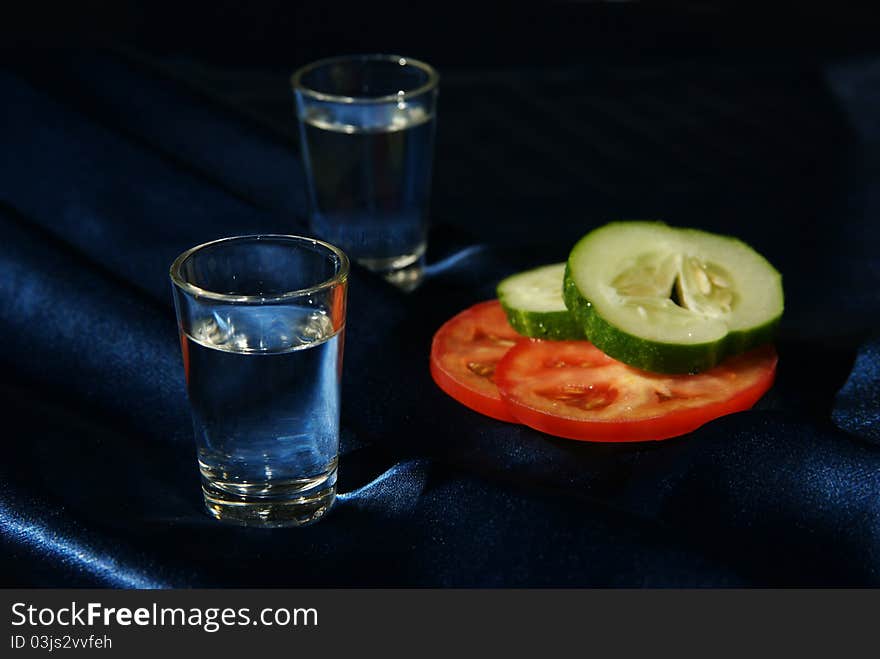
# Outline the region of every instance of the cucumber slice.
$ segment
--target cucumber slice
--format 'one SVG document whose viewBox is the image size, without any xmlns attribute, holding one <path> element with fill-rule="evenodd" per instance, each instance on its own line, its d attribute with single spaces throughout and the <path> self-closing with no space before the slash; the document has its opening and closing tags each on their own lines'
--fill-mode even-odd
<svg viewBox="0 0 880 659">
<path fill-rule="evenodd" d="M 566 263 L 560 263 L 540 267 L 511 276 L 501 282 L 497 288 L 497 294 L 500 302 L 507 315 L 510 325 L 519 333 L 529 337 L 558 340 L 583 339 L 585 336 L 582 324 L 570 313 L 563 300 L 563 279 Z"/>
<path fill-rule="evenodd" d="M 785 306 L 780 273 L 758 253 L 738 239 L 697 230 L 673 228 L 659 222 L 615 222 L 586 234 L 572 249 L 564 276 L 564 302 L 584 326 L 588 339 L 608 355 L 640 369 L 668 373 L 694 373 L 711 368 L 727 357 L 771 341 Z"/>
</svg>

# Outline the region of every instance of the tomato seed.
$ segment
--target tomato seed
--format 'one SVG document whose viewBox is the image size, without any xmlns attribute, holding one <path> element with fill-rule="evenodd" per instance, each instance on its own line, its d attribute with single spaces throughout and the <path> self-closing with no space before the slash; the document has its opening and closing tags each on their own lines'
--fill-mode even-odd
<svg viewBox="0 0 880 659">
<path fill-rule="evenodd" d="M 604 408 L 613 403 L 617 396 L 617 391 L 609 387 L 601 387 L 574 385 L 569 384 L 560 389 L 556 388 L 551 390 L 535 391 L 539 396 L 587 411 L 591 411 Z"/>
<path fill-rule="evenodd" d="M 471 372 L 480 377 L 490 378 L 494 375 L 496 367 L 494 364 L 489 364 L 478 362 L 468 362 L 467 367 Z"/>
</svg>

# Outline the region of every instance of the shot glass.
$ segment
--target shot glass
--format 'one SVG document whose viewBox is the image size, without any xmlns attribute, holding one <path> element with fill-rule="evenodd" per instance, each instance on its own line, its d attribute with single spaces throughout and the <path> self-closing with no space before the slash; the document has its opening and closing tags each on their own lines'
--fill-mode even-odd
<svg viewBox="0 0 880 659">
<path fill-rule="evenodd" d="M 301 140 L 301 149 L 307 180 L 310 228 L 316 235 L 343 248 L 354 260 L 403 288 L 414 288 L 420 280 L 427 241 L 429 195 L 431 184 L 438 76 L 435 70 L 424 62 L 400 56 L 375 54 L 337 57 L 314 62 L 300 69 L 292 76 Z"/>
<path fill-rule="evenodd" d="M 214 518 L 252 526 L 301 526 L 316 521 L 328 512 L 336 497 L 341 381 L 349 260 L 338 247 L 312 238 L 280 235 L 254 235 L 228 238 L 199 245 L 181 254 L 171 266 L 170 271 L 205 505 Z"/>
</svg>

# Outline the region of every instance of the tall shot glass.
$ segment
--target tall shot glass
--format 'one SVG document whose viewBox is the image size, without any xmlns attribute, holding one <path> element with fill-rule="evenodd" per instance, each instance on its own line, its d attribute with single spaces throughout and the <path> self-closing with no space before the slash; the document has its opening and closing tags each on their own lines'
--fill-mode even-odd
<svg viewBox="0 0 880 659">
<path fill-rule="evenodd" d="M 307 180 L 311 231 L 320 237 L 342 247 L 356 261 L 404 289 L 414 288 L 421 279 L 424 252 L 427 244 L 428 208 L 432 169 L 438 77 L 436 71 L 426 63 L 399 55 L 373 55 L 341 56 L 314 62 L 298 70 L 292 77 L 301 137 L 301 148 Z"/>
<path fill-rule="evenodd" d="M 204 499 L 208 512 L 218 519 L 254 526 L 301 526 L 323 517 L 335 501 L 340 409 L 340 390 L 349 262 L 344 252 L 332 245 L 312 238 L 278 235 L 256 235 L 227 238 L 199 245 L 179 255 L 170 268 Z"/>
</svg>

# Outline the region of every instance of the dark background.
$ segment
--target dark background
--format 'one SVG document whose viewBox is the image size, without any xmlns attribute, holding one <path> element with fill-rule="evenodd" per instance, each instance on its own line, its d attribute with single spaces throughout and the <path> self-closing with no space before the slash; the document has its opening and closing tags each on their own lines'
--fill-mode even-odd
<svg viewBox="0 0 880 659">
<path fill-rule="evenodd" d="M 877 11 L 868 3 L 824 3 L 778 2 L 761 4 L 726 2 L 552 2 L 518 6 L 514 3 L 293 3 L 280 1 L 152 2 L 141 1 L 97 2 L 93 0 L 74 3 L 33 2 L 6 8 L 1 32 L 7 45 L 50 47 L 121 43 L 166 57 L 193 57 L 222 66 L 288 68 L 317 57 L 348 52 L 406 52 L 441 66 L 470 67 L 563 64 L 598 57 L 633 59 L 663 55 L 685 55 L 767 51 L 778 54 L 805 53 L 857 53 L 876 49 Z"/>
<path fill-rule="evenodd" d="M 854 160 L 849 122 L 828 84 L 827 66 L 862 60 L 877 52 L 878 13 L 866 4 L 834 3 L 636 2 L 592 2 L 419 4 L 243 2 L 122 2 L 32 3 L 9 10 L 0 27 L 7 64 L 61 79 L 57 63 L 65 54 L 107 49 L 162 77 L 173 78 L 221 103 L 293 148 L 298 148 L 288 76 L 295 68 L 320 57 L 353 52 L 394 52 L 428 61 L 440 71 L 442 83 L 432 211 L 436 227 L 469 228 L 463 242 L 491 235 L 493 241 L 520 243 L 528 238 L 527 216 L 552 215 L 577 234 L 581 225 L 613 217 L 658 217 L 681 224 L 701 215 L 719 219 L 716 226 L 738 234 L 736 216 L 791 202 L 790 194 L 822 180 L 817 196 L 828 195 L 828 183 L 847 174 Z M 804 203 L 805 241 L 822 240 L 811 215 L 826 198 Z M 64 95 L 89 97 L 70 84 Z M 494 172 L 500 162 L 520 171 Z M 779 185 L 768 191 L 771 176 Z"/>
<path fill-rule="evenodd" d="M 553 3 L 521 9 L 497 5 L 345 6 L 297 7 L 283 2 L 29 4 L 2 17 L 0 163 L 0 370 L 0 411 L 12 438 L 0 471 L 0 532 L 10 560 L 0 561 L 3 585 L 213 586 L 218 585 L 610 585 L 633 586 L 878 585 L 880 475 L 876 329 L 880 320 L 880 225 L 880 64 L 874 11 L 840 4 L 774 3 L 772 10 L 738 3 Z M 167 277 L 168 263 L 184 248 L 222 235 L 302 227 L 305 209 L 289 75 L 298 66 L 327 54 L 390 50 L 432 62 L 441 74 L 429 258 L 433 265 L 471 245 L 483 251 L 436 269 L 417 293 L 406 296 L 354 269 L 346 350 L 340 490 L 351 494 L 327 520 L 301 533 L 264 534 L 212 524 L 202 511 Z M 494 285 L 515 270 L 563 259 L 574 240 L 609 219 L 651 219 L 738 235 L 764 254 L 784 274 L 786 309 L 777 345 L 781 363 L 777 384 L 754 411 L 719 420 L 682 439 L 649 446 L 580 446 L 478 417 L 434 388 L 425 366 L 432 333 L 452 313 L 494 295 Z"/>
</svg>

